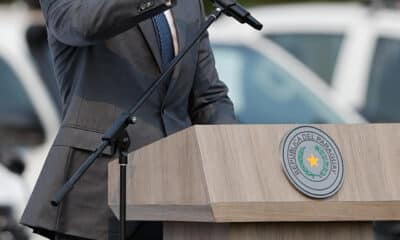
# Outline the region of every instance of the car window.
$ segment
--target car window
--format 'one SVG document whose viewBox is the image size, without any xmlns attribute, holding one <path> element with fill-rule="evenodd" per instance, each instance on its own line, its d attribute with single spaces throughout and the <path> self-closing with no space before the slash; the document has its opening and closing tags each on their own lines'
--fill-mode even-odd
<svg viewBox="0 0 400 240">
<path fill-rule="evenodd" d="M 400 122 L 400 107 L 399 109 L 400 97 L 399 91 L 400 87 L 400 82 L 399 78 L 400 74 L 400 40 L 396 39 L 380 38 L 377 42 L 369 77 L 369 82 L 367 94 L 366 103 L 362 110 L 362 114 L 369 120 L 373 122 Z"/>
<path fill-rule="evenodd" d="M 27 145 L 38 144 L 44 141 L 44 133 L 37 115 L 36 114 L 28 96 L 19 79 L 13 70 L 4 59 L 0 57 L 0 145 L 16 145 L 14 144 Z"/>
<path fill-rule="evenodd" d="M 331 85 L 334 71 L 343 40 L 343 35 L 337 34 L 309 34 L 305 33 L 299 34 L 275 33 L 277 34 L 268 34 L 265 36 L 285 49 L 316 73 L 321 78 L 328 84 Z"/>
<path fill-rule="evenodd" d="M 234 46 L 230 45 L 214 44 L 213 48 L 216 60 L 216 65 L 220 78 L 226 83 L 230 90 L 229 95 L 234 103 L 237 116 L 239 120 L 244 123 L 329 123 L 342 122 L 337 115 L 308 89 L 294 76 L 265 56 L 254 50 L 243 46 Z"/>
</svg>

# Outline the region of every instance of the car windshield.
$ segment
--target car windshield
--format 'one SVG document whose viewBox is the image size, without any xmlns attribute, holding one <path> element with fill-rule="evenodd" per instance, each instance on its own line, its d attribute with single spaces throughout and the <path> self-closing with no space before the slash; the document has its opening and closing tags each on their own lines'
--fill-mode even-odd
<svg viewBox="0 0 400 240">
<path fill-rule="evenodd" d="M 328 84 L 331 85 L 333 77 L 334 70 L 336 66 L 337 60 L 343 41 L 343 35 L 339 34 L 324 34 L 302 33 L 276 33 L 272 34 L 268 34 L 265 36 L 285 49 L 313 71 Z"/>
<path fill-rule="evenodd" d="M 254 50 L 244 46 L 238 45 L 213 44 L 213 48 L 216 60 L 216 64 L 220 79 L 224 81 L 228 86 L 230 90 L 229 95 L 234 103 L 237 116 L 239 120 L 244 123 L 336 123 L 343 122 L 334 111 L 320 100 L 293 75 L 280 66 L 275 63 L 265 56 Z"/>
<path fill-rule="evenodd" d="M 400 82 L 399 78 L 400 74 L 400 40 L 397 39 L 382 38 L 378 39 L 370 72 L 369 79 L 369 85 L 367 94 L 366 103 L 362 110 L 363 115 L 372 122 L 400 122 L 400 107 L 399 109 L 400 96 L 399 92 L 400 86 Z"/>
</svg>

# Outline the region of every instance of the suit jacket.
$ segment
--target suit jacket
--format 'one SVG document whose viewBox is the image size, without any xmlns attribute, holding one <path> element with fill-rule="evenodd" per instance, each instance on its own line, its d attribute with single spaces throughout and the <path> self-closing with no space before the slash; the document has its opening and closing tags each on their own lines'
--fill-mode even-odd
<svg viewBox="0 0 400 240">
<path fill-rule="evenodd" d="M 22 218 L 22 223 L 35 229 L 62 233 L 94 239 L 103 239 L 107 235 L 109 214 L 107 203 L 107 163 L 112 157 L 109 149 L 88 171 L 69 194 L 59 207 L 52 207 L 49 203 L 55 192 L 100 143 L 102 135 L 117 116 L 138 101 L 139 97 L 145 90 L 161 73 L 161 58 L 154 28 L 151 20 L 142 21 L 147 12 L 165 3 L 168 0 L 41 0 L 41 6 L 47 23 L 49 43 L 54 63 L 55 72 L 63 104 L 63 121 Z M 157 90 L 137 113 L 137 124 L 128 128 L 128 133 L 133 141 L 131 151 L 195 124 L 215 124 L 236 122 L 232 103 L 227 95 L 227 88 L 218 78 L 208 36 L 204 35 L 197 45 L 191 50 L 176 68 L 168 84 L 164 84 Z M 181 0 L 172 10 L 178 35 L 179 47 L 183 48 L 199 29 L 204 20 L 202 0 Z"/>
</svg>

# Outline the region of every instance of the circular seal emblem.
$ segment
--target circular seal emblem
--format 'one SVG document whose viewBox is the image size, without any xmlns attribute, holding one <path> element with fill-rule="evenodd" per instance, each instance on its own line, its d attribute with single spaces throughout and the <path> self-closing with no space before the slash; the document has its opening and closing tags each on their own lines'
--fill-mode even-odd
<svg viewBox="0 0 400 240">
<path fill-rule="evenodd" d="M 307 196 L 320 199 L 329 197 L 337 193 L 340 189 L 343 183 L 344 177 L 344 166 L 342 157 L 338 147 L 332 139 L 324 132 L 317 128 L 309 126 L 302 126 L 293 130 L 286 135 L 281 145 L 282 161 L 283 168 L 286 175 L 292 184 L 300 191 Z"/>
</svg>

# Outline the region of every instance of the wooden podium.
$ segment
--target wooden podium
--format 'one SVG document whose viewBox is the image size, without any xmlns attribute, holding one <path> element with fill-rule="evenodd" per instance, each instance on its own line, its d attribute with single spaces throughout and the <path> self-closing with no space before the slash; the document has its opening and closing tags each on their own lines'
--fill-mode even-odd
<svg viewBox="0 0 400 240">
<path fill-rule="evenodd" d="M 164 222 L 164 240 L 236 240 L 287 239 L 353 239 L 373 239 L 372 221 L 391 220 L 400 220 L 400 124 L 378 124 L 376 125 L 320 125 L 316 126 L 330 135 L 341 150 L 345 167 L 345 179 L 342 189 L 337 195 L 325 200 L 316 200 L 306 197 L 295 189 L 286 177 L 282 169 L 280 151 L 280 142 L 289 131 L 297 126 L 291 125 L 231 125 L 195 126 L 156 142 L 130 154 L 127 177 L 127 218 L 131 220 Z M 119 212 L 119 168 L 117 160 L 109 164 L 109 205 L 117 216 Z"/>
</svg>

